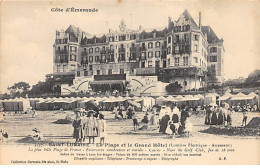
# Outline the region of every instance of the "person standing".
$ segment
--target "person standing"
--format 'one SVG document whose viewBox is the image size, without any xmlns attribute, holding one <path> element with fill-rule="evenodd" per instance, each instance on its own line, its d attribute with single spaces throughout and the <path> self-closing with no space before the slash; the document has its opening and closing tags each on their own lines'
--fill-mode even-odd
<svg viewBox="0 0 260 168">
<path fill-rule="evenodd" d="M 138 126 L 137 116 L 136 116 L 135 112 L 132 112 L 132 117 L 133 123 L 134 131 L 136 131 Z"/>
<path fill-rule="evenodd" d="M 180 118 L 181 122 L 181 125 L 183 125 L 185 129 L 185 122 L 187 118 L 188 116 L 189 118 L 189 112 L 188 114 L 189 107 L 186 107 L 186 109 L 185 107 L 181 113 L 181 120 Z"/>
<path fill-rule="evenodd" d="M 88 121 L 87 116 L 87 112 L 85 111 L 82 112 L 81 121 L 82 125 L 81 129 L 82 139 L 83 143 L 85 140 L 86 129 L 87 119 Z"/>
<path fill-rule="evenodd" d="M 227 126 L 232 126 L 232 119 L 233 109 L 228 109 L 227 114 Z"/>
<path fill-rule="evenodd" d="M 217 110 L 215 106 L 212 114 L 211 123 L 211 125 L 217 125 L 218 120 L 217 115 Z"/>
<path fill-rule="evenodd" d="M 164 116 L 162 118 L 160 122 L 160 127 L 159 132 L 165 133 L 165 132 L 167 128 L 168 123 L 170 119 L 169 112 L 170 114 L 170 111 L 166 111 Z"/>
<path fill-rule="evenodd" d="M 37 115 L 36 110 L 33 110 L 32 118 L 35 118 Z"/>
<path fill-rule="evenodd" d="M 246 108 L 244 106 L 242 110 L 243 115 L 242 126 L 245 126 L 246 126 L 247 121 L 247 117 L 248 113 Z M 245 124 L 245 125 L 244 125 L 244 124 Z"/>
<path fill-rule="evenodd" d="M 98 127 L 97 125 L 98 133 L 98 137 L 100 137 L 100 144 L 103 145 L 104 145 L 104 140 L 106 136 L 106 121 L 104 120 L 104 116 L 103 114 L 99 114 L 99 118 L 97 122 Z"/>
<path fill-rule="evenodd" d="M 76 111 L 76 113 L 75 111 L 76 117 L 72 124 L 74 128 L 73 138 L 77 139 L 76 140 L 76 142 L 81 142 L 79 141 L 83 138 L 82 134 L 81 129 L 82 124 L 80 116 L 80 111 Z"/>
<path fill-rule="evenodd" d="M 97 122 L 95 117 L 94 116 L 94 111 L 90 110 L 92 111 L 89 111 L 89 116 L 86 123 L 86 137 L 90 138 L 89 139 L 89 143 L 91 143 L 91 138 L 92 140 L 92 142 L 95 143 L 95 138 L 97 135 Z"/>
<path fill-rule="evenodd" d="M 225 120 L 226 120 L 224 111 L 225 109 L 221 107 L 219 110 L 218 116 L 218 120 L 217 124 L 220 125 L 225 125 Z"/>
</svg>

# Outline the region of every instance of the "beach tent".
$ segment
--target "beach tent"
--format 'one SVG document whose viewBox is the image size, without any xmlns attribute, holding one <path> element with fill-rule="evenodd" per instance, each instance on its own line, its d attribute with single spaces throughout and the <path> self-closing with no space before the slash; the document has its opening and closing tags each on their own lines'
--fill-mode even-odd
<svg viewBox="0 0 260 168">
<path fill-rule="evenodd" d="M 258 103 L 258 101 L 257 96 L 256 96 L 252 93 L 251 93 L 248 95 L 246 95 L 240 92 L 240 93 L 237 94 L 231 97 L 230 101 L 231 103 L 231 105 L 236 105 L 240 104 L 241 105 L 245 105 L 249 104 L 250 106 L 257 105 Z"/>
<path fill-rule="evenodd" d="M 155 99 L 151 97 L 143 97 L 143 106 L 145 106 L 145 107 L 150 109 L 151 108 L 155 105 Z"/>
<path fill-rule="evenodd" d="M 160 96 L 156 98 L 156 104 L 159 105 L 163 105 L 165 100 L 165 97 L 161 96 Z"/>
</svg>

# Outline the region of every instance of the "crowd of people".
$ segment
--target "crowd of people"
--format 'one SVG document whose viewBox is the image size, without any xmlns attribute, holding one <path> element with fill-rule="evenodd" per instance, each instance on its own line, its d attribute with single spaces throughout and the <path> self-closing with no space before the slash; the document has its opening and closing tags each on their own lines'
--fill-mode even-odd
<svg viewBox="0 0 260 168">
<path fill-rule="evenodd" d="M 232 126 L 232 114 L 234 113 L 234 109 L 229 107 L 230 106 L 226 103 L 224 103 L 220 105 L 222 106 L 218 106 L 215 104 L 210 104 L 206 109 L 205 124 L 208 125 L 219 125 L 228 126 Z M 247 115 L 250 110 L 248 106 L 244 105 L 241 110 L 243 114 L 242 125 L 243 126 L 247 124 Z"/>
<path fill-rule="evenodd" d="M 95 137 L 99 137 L 100 139 L 100 144 L 104 144 L 104 142 L 106 134 L 106 122 L 104 119 L 104 115 L 93 110 L 88 111 L 76 109 L 75 112 L 76 117 L 72 124 L 74 128 L 74 131 L 73 136 L 76 140 L 76 142 L 85 142 L 86 137 L 87 138 L 89 139 L 89 143 L 95 143 Z"/>
</svg>

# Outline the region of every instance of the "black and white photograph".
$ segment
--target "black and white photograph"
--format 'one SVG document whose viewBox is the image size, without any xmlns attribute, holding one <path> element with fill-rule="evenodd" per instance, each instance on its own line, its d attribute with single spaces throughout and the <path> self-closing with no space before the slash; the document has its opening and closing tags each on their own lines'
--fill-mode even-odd
<svg viewBox="0 0 260 168">
<path fill-rule="evenodd" d="M 177 1 L 173 0 L 167 1 L 146 0 L 136 1 L 125 0 L 93 1 L 15 1 L 3 0 L 0 4 L 0 107 L 0 165 L 81 165 L 126 164 L 172 165 L 176 164 L 209 165 L 235 165 L 239 164 L 250 165 L 260 165 L 259 152 L 260 134 L 260 2 L 256 0 L 246 1 L 217 0 Z"/>
</svg>

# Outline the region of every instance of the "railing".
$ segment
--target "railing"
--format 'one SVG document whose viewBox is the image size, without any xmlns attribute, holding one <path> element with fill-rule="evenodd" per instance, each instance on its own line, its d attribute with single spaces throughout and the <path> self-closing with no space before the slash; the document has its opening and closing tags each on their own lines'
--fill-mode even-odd
<svg viewBox="0 0 260 168">
<path fill-rule="evenodd" d="M 100 51 L 101 55 L 108 53 L 105 51 L 107 50 L 102 50 Z"/>
<path fill-rule="evenodd" d="M 82 57 L 83 55 L 87 55 L 89 54 L 85 51 L 81 52 Z"/>
<path fill-rule="evenodd" d="M 108 52 L 110 53 L 114 53 L 114 49 L 109 49 Z"/>
<path fill-rule="evenodd" d="M 140 60 L 146 60 L 148 58 L 145 56 L 140 56 Z"/>
<path fill-rule="evenodd" d="M 57 50 L 56 49 L 55 54 L 68 54 L 68 51 L 66 50 L 59 50 L 61 51 Z"/>
<path fill-rule="evenodd" d="M 130 47 L 130 52 L 136 52 L 136 47 Z"/>
<path fill-rule="evenodd" d="M 140 51 L 146 51 L 146 47 L 140 47 Z"/>
<path fill-rule="evenodd" d="M 119 52 L 125 52 L 125 48 L 119 48 Z"/>
<path fill-rule="evenodd" d="M 56 39 L 55 42 L 57 44 L 67 44 L 68 40 L 67 38 L 65 39 Z"/>
</svg>

